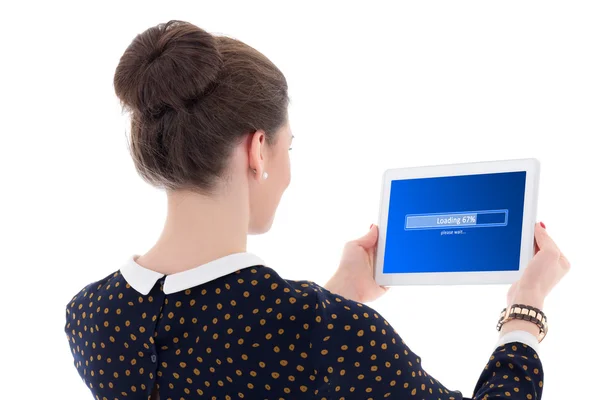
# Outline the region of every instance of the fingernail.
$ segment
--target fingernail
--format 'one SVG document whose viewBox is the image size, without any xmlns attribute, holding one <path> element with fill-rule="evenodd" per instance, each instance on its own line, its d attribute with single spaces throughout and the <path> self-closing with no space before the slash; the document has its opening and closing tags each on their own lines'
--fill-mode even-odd
<svg viewBox="0 0 600 400">
<path fill-rule="evenodd" d="M 374 224 L 371 224 L 369 229 L 373 229 L 372 228 Z"/>
<path fill-rule="evenodd" d="M 546 227 L 544 223 L 542 222 L 540 222 L 541 227 L 545 229 L 546 229 Z"/>
</svg>

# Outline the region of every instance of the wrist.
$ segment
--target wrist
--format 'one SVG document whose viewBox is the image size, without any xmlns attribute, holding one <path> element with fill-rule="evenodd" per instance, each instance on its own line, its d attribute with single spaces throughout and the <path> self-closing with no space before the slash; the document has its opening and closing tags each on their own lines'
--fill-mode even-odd
<svg viewBox="0 0 600 400">
<path fill-rule="evenodd" d="M 531 334 L 537 338 L 540 332 L 540 330 L 537 325 L 529 321 L 519 320 L 516 319 L 505 322 L 501 330 L 501 335 L 507 334 L 507 333 L 515 331 L 523 331 L 527 332 Z"/>
<path fill-rule="evenodd" d="M 509 303 L 508 307 L 502 312 L 497 328 L 501 332 L 501 336 L 514 331 L 524 331 L 533 335 L 540 343 L 544 338 L 548 331 L 548 325 L 546 316 L 542 310 L 543 304 L 543 297 L 536 294 L 526 294 L 523 292 L 513 296 L 513 301 Z"/>
<path fill-rule="evenodd" d="M 532 289 L 518 290 L 517 292 L 512 300 L 512 303 L 507 305 L 509 307 L 515 304 L 522 304 L 538 308 L 539 310 L 543 310 L 545 298 L 539 291 Z"/>
</svg>

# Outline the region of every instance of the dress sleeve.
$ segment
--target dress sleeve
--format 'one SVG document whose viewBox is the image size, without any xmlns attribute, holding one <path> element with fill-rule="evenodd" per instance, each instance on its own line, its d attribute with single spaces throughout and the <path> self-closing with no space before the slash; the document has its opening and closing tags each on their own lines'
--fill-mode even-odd
<svg viewBox="0 0 600 400">
<path fill-rule="evenodd" d="M 542 395 L 543 387 L 543 368 L 538 355 L 532 347 L 520 342 L 513 342 L 497 347 L 483 371 L 477 383 L 474 394 L 474 399 L 486 399 L 490 398 L 540 400 Z"/>
<path fill-rule="evenodd" d="M 466 399 L 460 391 L 451 390 L 438 381 L 424 370 L 420 357 L 410 349 L 387 320 L 370 307 L 331 293 L 315 284 L 317 294 L 315 323 L 311 338 L 311 351 L 315 361 L 315 393 L 317 399 L 398 399 L 457 400 Z M 542 367 L 536 352 L 525 344 L 514 342 L 497 347 L 480 377 L 476 386 L 473 399 L 540 399 L 542 388 Z M 459 353 L 445 355 L 449 357 L 460 357 Z"/>
</svg>

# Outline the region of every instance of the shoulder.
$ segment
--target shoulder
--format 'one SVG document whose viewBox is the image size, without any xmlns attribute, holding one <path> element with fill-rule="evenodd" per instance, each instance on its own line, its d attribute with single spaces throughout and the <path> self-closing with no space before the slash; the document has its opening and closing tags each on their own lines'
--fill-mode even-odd
<svg viewBox="0 0 600 400">
<path fill-rule="evenodd" d="M 258 281 L 254 281 L 256 292 L 260 294 L 260 303 L 265 304 L 271 304 L 277 309 L 283 311 L 288 311 L 301 310 L 302 319 L 314 318 L 315 305 L 317 301 L 319 285 L 309 280 L 291 280 L 282 278 L 277 271 L 263 265 L 255 276 Z"/>
<path fill-rule="evenodd" d="M 335 322 L 338 326 L 343 323 L 344 330 L 348 331 L 348 324 L 355 326 L 365 326 L 374 331 L 378 329 L 387 327 L 391 332 L 396 333 L 386 319 L 374 309 L 367 305 L 344 297 L 340 295 L 333 293 L 322 287 L 315 284 L 317 300 L 316 309 L 321 321 L 330 324 Z"/>
<path fill-rule="evenodd" d="M 283 285 L 298 295 L 306 297 L 303 308 L 311 308 L 311 324 L 314 339 L 321 337 L 326 338 L 333 335 L 339 339 L 347 337 L 360 338 L 359 341 L 376 337 L 380 340 L 385 339 L 394 344 L 402 341 L 399 337 L 398 333 L 384 317 L 368 305 L 352 300 L 331 292 L 325 288 L 312 281 L 306 280 L 296 281 L 282 279 Z"/>
<path fill-rule="evenodd" d="M 82 297 L 87 297 L 100 290 L 109 282 L 115 279 L 119 274 L 118 270 L 105 277 L 99 280 L 90 283 L 86 285 L 75 294 L 71 299 L 71 303 Z"/>
<path fill-rule="evenodd" d="M 92 305 L 99 303 L 103 295 L 112 288 L 117 289 L 121 288 L 123 293 L 127 293 L 133 290 L 127 283 L 118 270 L 101 279 L 88 284 L 81 289 L 74 295 L 66 306 L 67 317 L 75 319 L 78 312 L 82 313 L 87 311 L 91 311 Z"/>
<path fill-rule="evenodd" d="M 256 275 L 258 282 L 255 286 L 260 296 L 260 303 L 265 305 L 275 304 L 273 310 L 281 311 L 285 314 L 293 314 L 296 321 L 301 321 L 305 330 L 311 331 L 313 336 L 319 333 L 314 333 L 323 325 L 325 329 L 344 324 L 362 322 L 366 316 L 372 318 L 380 318 L 380 316 L 367 306 L 353 301 L 333 293 L 311 280 L 296 280 L 284 279 L 274 270 L 268 267 L 261 267 Z M 272 311 L 268 307 L 267 312 Z"/>
</svg>

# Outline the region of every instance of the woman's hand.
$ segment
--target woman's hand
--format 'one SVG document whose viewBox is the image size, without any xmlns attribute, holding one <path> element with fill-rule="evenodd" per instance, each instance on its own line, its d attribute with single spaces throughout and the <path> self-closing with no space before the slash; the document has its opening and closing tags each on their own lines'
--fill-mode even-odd
<svg viewBox="0 0 600 400">
<path fill-rule="evenodd" d="M 535 227 L 535 254 L 524 271 L 520 279 L 512 285 L 508 293 L 507 300 L 509 305 L 517 303 L 523 303 L 541 308 L 546 297 L 556 285 L 566 274 L 570 269 L 570 263 L 551 238 L 544 227 L 538 223 Z M 524 300 L 532 301 L 538 304 L 529 304 Z"/>
<path fill-rule="evenodd" d="M 380 286 L 374 281 L 374 259 L 378 238 L 378 226 L 372 225 L 368 233 L 364 236 L 356 240 L 349 242 L 345 245 L 340 264 L 336 272 L 326 285 L 325 288 L 346 298 L 359 302 L 367 302 L 372 301 L 378 298 L 388 290 L 388 288 Z"/>
<path fill-rule="evenodd" d="M 535 254 L 524 271 L 520 279 L 511 286 L 507 295 L 507 306 L 509 307 L 515 304 L 523 304 L 543 309 L 545 298 L 570 269 L 570 263 L 549 235 L 543 225 L 538 223 L 535 227 Z M 530 328 L 534 331 L 538 329 L 532 323 L 521 321 L 510 321 L 503 326 L 503 332 L 518 329 L 518 327 L 525 327 Z"/>
</svg>

